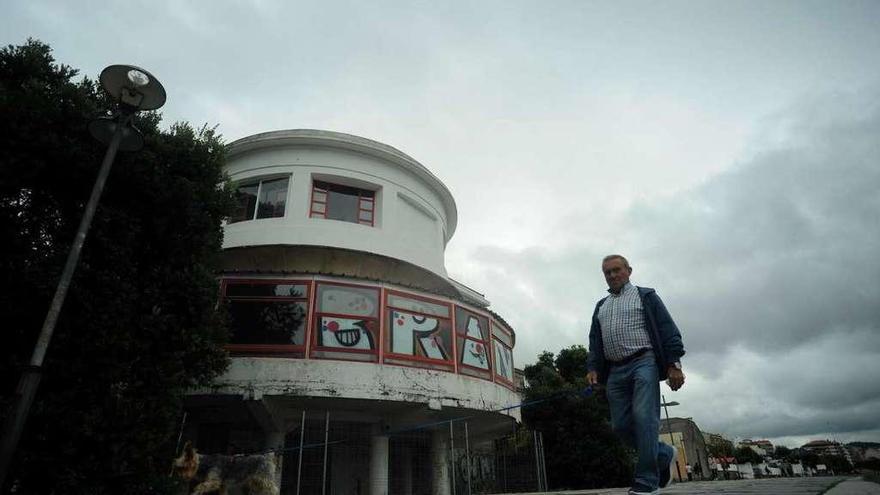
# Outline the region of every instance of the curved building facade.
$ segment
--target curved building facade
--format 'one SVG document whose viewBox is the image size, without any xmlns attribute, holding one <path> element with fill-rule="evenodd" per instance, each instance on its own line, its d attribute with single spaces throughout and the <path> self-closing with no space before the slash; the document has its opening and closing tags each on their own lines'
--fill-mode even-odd
<svg viewBox="0 0 880 495">
<path fill-rule="evenodd" d="M 202 452 L 243 453 L 273 450 L 284 453 L 280 479 L 281 493 L 451 493 L 449 468 L 449 423 L 466 419 L 471 442 L 510 430 L 518 418 L 519 397 L 515 390 L 512 354 L 516 334 L 481 294 L 447 277 L 444 250 L 458 222 L 455 201 L 446 186 L 418 161 L 390 146 L 357 136 L 317 130 L 290 130 L 256 134 L 229 144 L 226 171 L 237 191 L 238 208 L 225 227 L 221 289 L 231 328 L 229 369 L 211 389 L 198 391 L 188 398 L 186 434 Z M 321 478 L 317 482 L 313 468 L 321 457 Z"/>
</svg>

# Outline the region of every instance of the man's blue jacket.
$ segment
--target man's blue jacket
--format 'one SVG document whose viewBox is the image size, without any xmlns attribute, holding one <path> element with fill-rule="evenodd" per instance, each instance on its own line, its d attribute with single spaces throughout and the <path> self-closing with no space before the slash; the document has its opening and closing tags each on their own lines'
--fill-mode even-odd
<svg viewBox="0 0 880 495">
<path fill-rule="evenodd" d="M 648 332 L 652 345 L 661 381 L 667 379 L 667 367 L 673 363 L 678 362 L 685 353 L 682 342 L 680 332 L 662 301 L 653 288 L 637 287 L 644 311 Z M 605 358 L 601 330 L 598 315 L 599 309 L 608 296 L 597 302 L 592 318 L 592 322 L 589 335 L 589 351 L 587 363 L 588 371 L 598 371 L 600 383 L 606 384 L 608 376 L 609 366 Z"/>
</svg>

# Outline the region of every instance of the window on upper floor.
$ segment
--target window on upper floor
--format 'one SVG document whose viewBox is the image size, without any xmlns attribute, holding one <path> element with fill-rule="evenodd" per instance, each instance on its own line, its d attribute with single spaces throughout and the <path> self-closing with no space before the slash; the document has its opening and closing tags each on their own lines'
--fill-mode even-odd
<svg viewBox="0 0 880 495">
<path fill-rule="evenodd" d="M 313 185 L 312 198 L 310 214 L 311 218 L 322 218 L 338 220 L 371 226 L 375 225 L 375 191 L 314 180 Z"/>
<path fill-rule="evenodd" d="M 273 178 L 247 182 L 239 184 L 235 194 L 237 202 L 236 209 L 229 219 L 229 223 L 258 219 L 280 217 L 284 216 L 289 183 L 289 177 Z"/>
</svg>

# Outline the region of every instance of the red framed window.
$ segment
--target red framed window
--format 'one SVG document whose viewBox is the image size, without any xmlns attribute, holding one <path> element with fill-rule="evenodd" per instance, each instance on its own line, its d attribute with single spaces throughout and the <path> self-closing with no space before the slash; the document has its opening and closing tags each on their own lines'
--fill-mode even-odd
<svg viewBox="0 0 880 495">
<path fill-rule="evenodd" d="M 452 335 L 452 306 L 447 303 L 388 289 L 386 293 L 386 330 L 384 334 L 384 350 L 383 359 L 385 363 L 405 365 L 450 371 L 454 371 L 454 345 Z"/>
<path fill-rule="evenodd" d="M 457 345 L 459 372 L 491 380 L 491 366 L 489 350 L 490 334 L 489 319 L 485 316 L 473 312 L 456 305 L 455 310 L 456 341 Z"/>
<path fill-rule="evenodd" d="M 224 279 L 222 283 L 222 291 L 224 303 L 228 311 L 231 334 L 228 349 L 234 352 L 279 352 L 296 354 L 302 357 L 305 347 L 310 296 L 312 285 L 311 281 L 291 280 L 262 280 Z"/>
<path fill-rule="evenodd" d="M 364 361 L 378 361 L 379 333 L 379 288 L 345 284 L 318 282 L 316 290 L 315 313 L 311 357 Z"/>
<path fill-rule="evenodd" d="M 493 346 L 494 370 L 496 380 L 512 387 L 514 383 L 514 368 L 512 351 L 513 343 L 513 335 L 500 325 L 493 321 L 492 324 L 492 342 Z"/>
<path fill-rule="evenodd" d="M 370 226 L 375 226 L 375 201 L 376 191 L 341 185 L 315 180 L 313 184 L 310 217 L 338 220 Z"/>
</svg>

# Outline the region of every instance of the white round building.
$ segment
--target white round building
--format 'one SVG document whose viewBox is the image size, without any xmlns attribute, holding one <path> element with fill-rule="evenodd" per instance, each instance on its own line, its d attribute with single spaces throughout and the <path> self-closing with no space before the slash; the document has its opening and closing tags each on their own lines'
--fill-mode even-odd
<svg viewBox="0 0 880 495">
<path fill-rule="evenodd" d="M 328 131 L 290 130 L 252 135 L 229 144 L 226 171 L 238 190 L 239 208 L 225 227 L 221 289 L 232 332 L 228 348 L 232 357 L 229 369 L 212 388 L 192 394 L 187 401 L 186 434 L 203 453 L 244 453 L 272 449 L 282 452 L 281 493 L 445 494 L 453 492 L 454 467 L 449 459 L 451 432 L 466 424 L 466 441 L 475 443 L 511 430 L 519 417 L 520 398 L 515 389 L 512 354 L 516 335 L 480 294 L 447 277 L 444 261 L 445 247 L 457 227 L 456 202 L 445 185 L 420 163 L 395 148 L 364 138 Z"/>
</svg>

